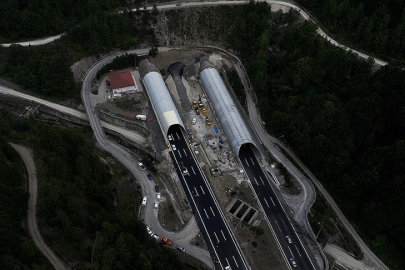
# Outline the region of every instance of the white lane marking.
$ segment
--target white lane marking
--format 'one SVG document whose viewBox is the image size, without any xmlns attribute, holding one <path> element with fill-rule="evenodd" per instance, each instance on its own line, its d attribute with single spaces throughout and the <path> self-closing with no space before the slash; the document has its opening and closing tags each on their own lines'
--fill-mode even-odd
<svg viewBox="0 0 405 270">
<path fill-rule="evenodd" d="M 297 246 L 295 244 L 295 247 L 300 257 L 302 257 Z"/>
<path fill-rule="evenodd" d="M 237 262 L 234 256 L 232 256 L 234 260 L 237 267 L 239 267 Z"/>
<path fill-rule="evenodd" d="M 206 208 L 203 209 L 207 217 L 208 220 L 209 218 L 209 217 L 206 210 L 204 209 Z"/>
<path fill-rule="evenodd" d="M 252 158 L 250 158 L 251 161 L 254 166 L 255 164 Z"/>
<path fill-rule="evenodd" d="M 197 191 L 196 187 L 194 187 L 196 194 L 196 196 L 200 196 L 199 195 Z"/>
<path fill-rule="evenodd" d="M 216 232 L 214 232 L 214 234 L 217 240 L 217 244 L 218 243 L 220 242 L 218 237 L 217 236 Z"/>
<path fill-rule="evenodd" d="M 259 185 L 255 177 L 254 178 L 254 179 L 256 183 L 256 185 Z"/>
<path fill-rule="evenodd" d="M 287 230 L 287 227 L 283 219 L 282 221 L 284 226 Z"/>
<path fill-rule="evenodd" d="M 184 148 L 183 150 L 186 157 L 187 155 L 187 154 Z"/>
<path fill-rule="evenodd" d="M 272 202 L 273 206 L 275 206 L 275 204 L 271 196 L 270 198 Z"/>
<path fill-rule="evenodd" d="M 227 263 L 227 267 L 228 266 L 230 265 L 228 259 L 226 257 L 225 259 Z"/>
<path fill-rule="evenodd" d="M 275 223 L 276 221 L 276 224 L 278 227 L 280 231 L 281 232 L 282 232 L 280 227 L 276 219 Z"/>
<path fill-rule="evenodd" d="M 249 166 L 247 159 L 245 158 L 246 165 Z"/>
<path fill-rule="evenodd" d="M 191 166 L 192 172 L 193 170 L 194 175 L 196 175 L 196 173 L 193 167 L 194 166 Z"/>
<path fill-rule="evenodd" d="M 200 187 L 202 191 L 202 192 L 205 196 L 205 193 L 202 186 L 200 184 Z"/>
<path fill-rule="evenodd" d="M 267 198 L 263 198 L 268 207 L 270 207 L 266 199 Z"/>
<path fill-rule="evenodd" d="M 263 184 L 264 185 L 265 185 L 263 180 L 261 176 L 259 176 L 261 181 Z"/>
<path fill-rule="evenodd" d="M 180 157 L 181 159 L 182 157 L 182 156 L 179 150 L 178 153 Z"/>
<path fill-rule="evenodd" d="M 215 214 L 211 206 L 210 207 L 211 211 L 213 215 L 214 217 L 215 215 Z"/>
<path fill-rule="evenodd" d="M 179 140 L 180 140 L 180 138 L 177 132 L 176 133 L 176 134 Z"/>
<path fill-rule="evenodd" d="M 293 255 L 293 254 L 289 246 L 288 247 L 288 248 L 291 254 L 292 257 Z"/>
<path fill-rule="evenodd" d="M 226 238 L 223 231 L 221 230 L 222 235 L 225 241 L 226 241 Z"/>
</svg>

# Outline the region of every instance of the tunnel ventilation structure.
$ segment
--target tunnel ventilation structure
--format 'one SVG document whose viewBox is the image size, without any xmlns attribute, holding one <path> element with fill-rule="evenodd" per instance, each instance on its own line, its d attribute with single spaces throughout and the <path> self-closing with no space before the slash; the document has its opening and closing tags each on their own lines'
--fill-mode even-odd
<svg viewBox="0 0 405 270">
<path fill-rule="evenodd" d="M 183 131 L 186 131 L 183 123 L 175 106 L 168 90 L 159 71 L 154 64 L 150 63 L 148 60 L 144 60 L 140 63 L 139 68 L 140 74 L 152 107 L 154 111 L 160 126 L 165 136 L 167 136 L 170 126 L 178 125 L 182 127 Z"/>
<path fill-rule="evenodd" d="M 239 152 L 242 145 L 247 144 L 258 154 L 258 150 L 255 144 L 247 126 L 243 120 L 241 115 L 234 103 L 220 75 L 214 65 L 208 61 L 203 61 L 200 66 L 200 78 L 202 86 L 213 106 L 215 113 L 219 120 L 223 130 L 228 139 L 230 145 L 236 156 L 239 156 Z"/>
</svg>

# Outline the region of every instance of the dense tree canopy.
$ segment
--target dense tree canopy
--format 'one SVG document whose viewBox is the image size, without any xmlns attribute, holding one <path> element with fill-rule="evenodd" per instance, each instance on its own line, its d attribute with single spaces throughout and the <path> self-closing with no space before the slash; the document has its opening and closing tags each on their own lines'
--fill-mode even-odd
<svg viewBox="0 0 405 270">
<path fill-rule="evenodd" d="M 139 203 L 126 198 L 118 191 L 117 182 L 112 180 L 109 167 L 101 161 L 86 133 L 69 128 L 63 128 L 28 119 L 16 117 L 0 110 L 0 162 L 1 169 L 0 180 L 0 215 L 2 219 L 0 236 L 3 244 L 0 248 L 0 267 L 3 263 L 7 265 L 1 269 L 36 269 L 32 265 L 41 263 L 38 251 L 24 234 L 20 225 L 26 213 L 28 195 L 23 189 L 24 181 L 22 175 L 16 172 L 20 171 L 18 155 L 3 140 L 11 136 L 15 139 L 30 144 L 35 153 L 39 182 L 38 218 L 42 236 L 50 246 L 58 251 L 62 258 L 77 269 L 186 269 L 184 264 L 179 261 L 174 253 L 168 249 L 160 249 L 156 241 L 147 234 L 144 224 L 136 218 L 135 205 Z M 97 240 L 93 255 L 93 266 L 91 267 L 91 258 L 96 236 Z M 16 265 L 27 267 L 7 267 Z"/>
<path fill-rule="evenodd" d="M 314 25 L 309 22 L 286 24 L 295 14 L 283 16 L 272 14 L 273 21 L 280 20 L 286 27 L 263 27 L 253 38 L 248 31 L 239 32 L 242 40 L 247 37 L 257 42 L 250 44 L 254 50 L 243 49 L 245 60 L 248 64 L 248 72 L 259 101 L 261 115 L 266 124 L 267 129 L 272 133 L 283 138 L 306 163 L 332 194 L 348 217 L 354 222 L 362 235 L 379 256 L 394 269 L 403 269 L 405 265 L 404 257 L 400 255 L 405 253 L 405 245 L 401 240 L 405 235 L 403 225 L 405 214 L 405 201 L 401 199 L 405 186 L 405 79 L 405 73 L 400 67 L 390 65 L 373 72 L 371 62 L 367 62 L 350 53 L 333 46 L 316 34 Z M 247 15 L 244 22 L 250 30 L 256 23 L 250 23 Z M 270 28 L 273 38 L 266 37 Z"/>
<path fill-rule="evenodd" d="M 25 168 L 18 154 L 5 140 L 3 136 L 11 132 L 11 128 L 9 123 L 3 120 L 6 116 L 6 120 L 10 115 L 2 111 L 0 114 L 0 145 L 0 230 L 0 269 L 51 269 L 44 257 L 39 252 L 27 231 L 24 230 L 22 223 L 27 215 L 28 205 L 28 194 L 25 188 Z"/>
<path fill-rule="evenodd" d="M 64 32 L 70 28 L 79 24 L 90 15 L 95 14 L 101 11 L 112 11 L 115 7 L 126 4 L 124 0 L 104 0 L 100 1 L 90 0 L 2 0 L 0 7 L 0 39 L 4 41 L 37 38 L 57 34 Z"/>
<path fill-rule="evenodd" d="M 310 10 L 313 14 L 326 28 L 333 35 L 337 35 L 339 39 L 347 43 L 355 46 L 377 56 L 384 56 L 388 58 L 405 61 L 405 1 L 401 0 L 392 1 L 388 0 L 300 0 L 296 1 Z"/>
</svg>

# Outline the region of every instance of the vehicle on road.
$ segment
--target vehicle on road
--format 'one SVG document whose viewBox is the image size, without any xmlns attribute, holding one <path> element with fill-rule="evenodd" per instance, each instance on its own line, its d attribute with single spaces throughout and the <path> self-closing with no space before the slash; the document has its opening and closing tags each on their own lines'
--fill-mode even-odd
<svg viewBox="0 0 405 270">
<path fill-rule="evenodd" d="M 172 151 L 176 151 L 177 150 L 175 145 L 171 145 Z"/>
<path fill-rule="evenodd" d="M 154 234 L 153 233 L 149 226 L 146 226 L 147 233 L 150 235 Z"/>
<path fill-rule="evenodd" d="M 297 267 L 297 265 L 294 259 L 295 258 L 290 257 L 292 258 L 289 259 L 293 267 Z"/>
<path fill-rule="evenodd" d="M 141 169 L 142 170 L 146 170 L 146 168 L 143 164 L 142 162 L 138 162 L 138 164 Z"/>
<path fill-rule="evenodd" d="M 179 251 L 180 250 L 184 252 L 186 251 L 185 248 L 179 245 L 176 247 Z"/>
<path fill-rule="evenodd" d="M 159 193 L 157 193 L 156 198 L 159 203 L 161 196 L 161 194 Z"/>
<path fill-rule="evenodd" d="M 136 115 L 136 119 L 139 120 L 146 121 L 146 115 Z"/>
<path fill-rule="evenodd" d="M 223 269 L 227 270 L 231 270 L 231 267 L 229 266 L 225 266 L 225 268 Z"/>
<path fill-rule="evenodd" d="M 206 118 L 206 125 L 210 125 L 208 126 L 212 125 L 212 123 L 208 116 Z"/>
<path fill-rule="evenodd" d="M 198 109 L 194 110 L 196 111 L 196 115 L 200 115 L 200 110 Z"/>
<path fill-rule="evenodd" d="M 159 202 L 155 202 L 154 207 L 156 209 L 160 208 L 159 207 Z"/>
<path fill-rule="evenodd" d="M 160 191 L 160 189 L 158 185 L 155 185 L 155 191 L 158 192 Z"/>
<path fill-rule="evenodd" d="M 147 196 L 144 196 L 142 202 L 142 206 L 146 206 L 147 202 Z"/>
<path fill-rule="evenodd" d="M 161 240 L 161 242 L 170 246 L 173 246 L 173 241 L 169 239 L 166 237 L 162 237 Z"/>
<path fill-rule="evenodd" d="M 168 135 L 168 140 L 171 141 L 173 140 L 173 137 L 170 135 Z"/>
<path fill-rule="evenodd" d="M 153 179 L 152 175 L 150 174 L 151 173 L 147 174 L 148 179 L 152 181 Z"/>
<path fill-rule="evenodd" d="M 157 240 L 161 239 L 160 238 L 157 234 L 154 234 L 151 236 Z"/>
<path fill-rule="evenodd" d="M 195 125 L 197 120 L 196 118 L 193 118 L 191 123 L 193 124 L 191 125 Z"/>
<path fill-rule="evenodd" d="M 293 243 L 292 242 L 291 238 L 287 235 L 286 238 L 289 244 Z"/>
</svg>

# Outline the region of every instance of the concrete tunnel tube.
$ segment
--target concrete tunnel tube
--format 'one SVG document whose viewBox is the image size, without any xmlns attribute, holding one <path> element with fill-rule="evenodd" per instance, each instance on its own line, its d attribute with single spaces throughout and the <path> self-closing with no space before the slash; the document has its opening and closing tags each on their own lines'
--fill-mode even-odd
<svg viewBox="0 0 405 270">
<path fill-rule="evenodd" d="M 219 73 L 214 65 L 208 61 L 203 61 L 200 65 L 200 79 L 202 87 L 207 95 L 214 109 L 214 113 L 218 118 L 222 128 L 235 155 L 235 156 L 239 158 L 239 151 L 242 146 L 247 146 L 251 148 L 258 160 L 261 160 L 261 154 L 257 147 L 249 130 L 226 87 Z"/>
<path fill-rule="evenodd" d="M 154 111 L 161 130 L 164 135 L 167 144 L 169 144 L 168 138 L 169 130 L 170 129 L 177 125 L 178 125 L 187 139 L 188 134 L 168 90 L 162 77 L 159 71 L 155 65 L 147 60 L 142 60 L 139 65 L 139 70 L 141 78 L 152 107 Z"/>
</svg>

